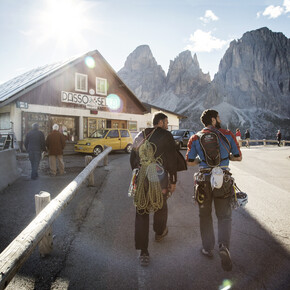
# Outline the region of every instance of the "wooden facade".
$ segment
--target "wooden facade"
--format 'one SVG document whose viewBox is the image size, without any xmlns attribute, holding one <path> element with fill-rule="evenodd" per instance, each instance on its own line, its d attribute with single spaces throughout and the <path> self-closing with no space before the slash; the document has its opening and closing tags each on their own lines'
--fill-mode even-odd
<svg viewBox="0 0 290 290">
<path fill-rule="evenodd" d="M 81 93 L 75 90 L 75 74 L 80 73 L 88 76 L 88 90 L 95 89 L 96 76 L 107 80 L 108 86 L 108 95 L 111 93 L 118 95 L 122 102 L 122 107 L 120 112 L 132 114 L 143 114 L 146 110 L 133 93 L 129 90 L 105 61 L 99 52 L 92 56 L 96 64 L 94 68 L 89 68 L 85 63 L 85 59 L 78 60 L 58 72 L 54 73 L 56 75 L 51 78 L 30 91 L 22 95 L 18 100 L 30 104 L 35 104 L 49 106 L 72 108 L 83 108 L 83 106 L 75 104 L 61 102 L 61 91 L 73 92 L 78 94 Z M 102 108 L 101 111 L 110 111 L 110 108 Z M 90 94 L 88 92 L 80 94 Z"/>
<path fill-rule="evenodd" d="M 141 125 L 144 114 L 147 110 L 134 94 L 122 81 L 115 72 L 97 50 L 89 53 L 63 65 L 56 69 L 49 71 L 49 66 L 42 77 L 37 74 L 37 70 L 30 72 L 35 74 L 35 79 L 26 82 L 28 84 L 15 94 L 11 94 L 7 99 L 0 103 L 0 115 L 9 112 L 13 124 L 17 139 L 22 144 L 28 131 L 30 130 L 33 123 L 38 122 L 40 129 L 46 136 L 51 132 L 53 123 L 60 125 L 60 131 L 66 136 L 67 140 L 73 142 L 86 137 L 99 128 L 110 128 L 114 127 L 121 128 L 138 128 L 137 124 Z M 80 91 L 76 86 L 78 74 L 85 78 L 86 82 L 85 90 Z M 101 80 L 105 82 L 106 86 L 104 92 L 97 92 L 97 80 Z M 119 106 L 109 106 L 107 102 L 111 96 L 117 98 Z M 87 65 L 86 60 L 89 56 L 92 66 Z M 26 106 L 20 107 L 16 104 L 20 102 Z M 86 103 L 78 100 L 85 100 L 90 104 L 89 108 Z"/>
</svg>

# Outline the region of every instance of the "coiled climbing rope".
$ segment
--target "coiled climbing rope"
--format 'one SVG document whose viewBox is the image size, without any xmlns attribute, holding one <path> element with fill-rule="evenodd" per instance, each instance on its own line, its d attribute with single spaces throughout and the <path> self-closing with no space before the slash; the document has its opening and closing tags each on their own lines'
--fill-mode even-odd
<svg viewBox="0 0 290 290">
<path fill-rule="evenodd" d="M 140 166 L 141 164 L 140 170 L 138 175 L 138 179 L 136 192 L 134 196 L 134 202 L 136 209 L 139 214 L 143 214 L 148 213 L 152 211 L 154 212 L 162 208 L 163 204 L 163 198 L 162 189 L 160 185 L 159 176 L 161 169 L 161 174 L 163 174 L 164 170 L 162 166 L 162 160 L 160 157 L 156 158 L 154 156 L 157 149 L 155 144 L 148 141 L 150 140 L 145 140 L 139 148 Z"/>
</svg>

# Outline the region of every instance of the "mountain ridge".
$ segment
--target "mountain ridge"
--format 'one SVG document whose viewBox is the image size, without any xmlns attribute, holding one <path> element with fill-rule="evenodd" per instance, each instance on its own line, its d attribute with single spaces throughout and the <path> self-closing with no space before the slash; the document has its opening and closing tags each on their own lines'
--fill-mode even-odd
<svg viewBox="0 0 290 290">
<path fill-rule="evenodd" d="M 290 77 L 290 40 L 281 33 L 273 32 L 265 26 L 256 30 L 245 32 L 241 38 L 231 42 L 220 62 L 218 71 L 211 82 L 209 74 L 204 74 L 199 66 L 197 55 L 192 55 L 190 51 L 183 51 L 175 59 L 171 60 L 167 75 L 156 61 L 149 46 L 139 46 L 127 57 L 124 67 L 117 73 L 123 80 L 135 93 L 140 100 L 144 101 L 171 111 L 188 116 L 186 120 L 181 120 L 181 127 L 189 127 L 196 130 L 201 128 L 199 117 L 203 110 L 209 108 L 219 109 L 224 125 L 233 131 L 238 127 L 242 130 L 249 129 L 256 138 L 269 138 L 273 139 L 278 129 L 282 130 L 283 137 L 290 139 Z"/>
</svg>

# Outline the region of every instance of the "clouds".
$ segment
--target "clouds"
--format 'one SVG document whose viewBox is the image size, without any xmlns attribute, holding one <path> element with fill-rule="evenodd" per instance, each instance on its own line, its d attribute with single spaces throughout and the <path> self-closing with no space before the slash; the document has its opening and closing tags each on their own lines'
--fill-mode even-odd
<svg viewBox="0 0 290 290">
<path fill-rule="evenodd" d="M 211 31 L 207 32 L 206 32 L 199 29 L 192 34 L 191 34 L 189 39 L 190 43 L 186 48 L 187 49 L 191 51 L 198 52 L 210 52 L 214 50 L 218 50 L 223 48 L 228 42 L 229 41 L 222 40 L 217 38 L 213 36 Z"/>
<path fill-rule="evenodd" d="M 209 52 L 222 49 L 225 45 L 227 45 L 229 41 L 220 39 L 214 36 L 212 31 L 204 31 L 200 29 L 196 29 L 193 34 L 191 34 L 188 40 L 189 44 L 184 48 L 193 52 Z M 219 17 L 215 15 L 213 11 L 211 10 L 206 10 L 204 16 L 199 18 L 203 25 L 207 25 L 209 23 L 213 21 L 218 21 Z"/>
<path fill-rule="evenodd" d="M 199 19 L 204 23 L 205 23 L 205 24 L 210 22 L 213 21 L 217 21 L 219 18 L 214 14 L 212 10 L 206 10 L 205 13 L 204 17 L 200 17 Z"/>
<path fill-rule="evenodd" d="M 258 18 L 262 15 L 269 18 L 269 19 L 273 19 L 277 18 L 282 15 L 290 12 L 290 0 L 284 0 L 282 6 L 277 6 L 271 5 L 267 6 L 263 12 L 258 12 L 257 15 Z"/>
</svg>

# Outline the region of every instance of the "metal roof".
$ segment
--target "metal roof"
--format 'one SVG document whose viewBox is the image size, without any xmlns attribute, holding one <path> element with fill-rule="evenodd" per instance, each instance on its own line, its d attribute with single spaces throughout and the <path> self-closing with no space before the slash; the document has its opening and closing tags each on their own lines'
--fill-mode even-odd
<svg viewBox="0 0 290 290">
<path fill-rule="evenodd" d="M 0 85 L 0 104 L 11 97 L 25 89 L 41 80 L 49 75 L 54 72 L 55 72 L 69 63 L 75 60 L 81 56 L 79 55 L 64 61 L 60 61 L 55 63 L 46 65 L 33 69 L 14 78 Z"/>
<path fill-rule="evenodd" d="M 10 80 L 0 85 L 0 108 L 14 101 L 22 95 L 37 86 L 46 81 L 49 77 L 55 73 L 61 73 L 68 65 L 72 65 L 80 61 L 86 56 L 90 56 L 96 54 L 100 57 L 111 71 L 124 86 L 130 93 L 133 97 L 139 104 L 142 108 L 143 112 L 147 112 L 147 110 L 140 100 L 136 96 L 127 86 L 109 64 L 103 57 L 98 50 L 94 50 L 87 53 L 75 56 L 68 59 L 51 64 L 46 65 L 33 69 Z"/>
<path fill-rule="evenodd" d="M 182 115 L 177 113 L 163 108 L 153 105 L 143 102 L 142 103 L 149 112 L 151 111 L 151 107 L 152 108 L 162 111 L 176 115 L 179 119 L 185 119 L 188 117 L 184 115 Z"/>
</svg>

